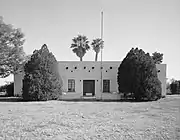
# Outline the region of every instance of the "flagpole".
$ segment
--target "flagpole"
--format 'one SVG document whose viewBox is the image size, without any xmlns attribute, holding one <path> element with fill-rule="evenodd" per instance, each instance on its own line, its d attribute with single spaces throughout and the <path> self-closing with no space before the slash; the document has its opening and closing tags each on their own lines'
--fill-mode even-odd
<svg viewBox="0 0 180 140">
<path fill-rule="evenodd" d="M 103 79 L 102 79 L 102 70 L 103 70 L 103 67 L 102 67 L 102 46 L 101 46 L 101 100 L 102 100 L 102 93 L 103 93 Z M 103 41 L 103 11 L 101 12 L 101 39 Z M 101 44 L 101 45 L 103 45 Z"/>
</svg>

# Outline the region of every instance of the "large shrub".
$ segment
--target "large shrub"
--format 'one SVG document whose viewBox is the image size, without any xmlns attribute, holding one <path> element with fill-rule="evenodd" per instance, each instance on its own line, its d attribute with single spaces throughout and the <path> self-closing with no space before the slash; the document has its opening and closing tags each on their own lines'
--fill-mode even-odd
<svg viewBox="0 0 180 140">
<path fill-rule="evenodd" d="M 128 53 L 120 65 L 118 69 L 118 74 L 117 79 L 119 92 L 124 93 L 125 96 L 131 93 L 132 97 L 133 98 L 137 100 L 155 100 L 160 98 L 161 96 L 161 83 L 158 78 L 156 66 L 152 58 L 149 54 L 150 53 L 146 53 L 141 49 L 135 48 L 137 49 L 132 48 Z"/>
<path fill-rule="evenodd" d="M 32 55 L 30 60 L 25 64 L 24 69 L 25 75 L 23 81 L 23 90 L 22 88 L 23 94 L 23 99 L 26 100 L 34 100 L 38 101 L 49 100 L 58 99 L 60 96 L 62 92 L 61 89 L 62 85 L 62 81 L 58 72 L 57 66 L 57 62 L 53 54 L 49 52 L 49 51 L 46 45 L 44 44 L 41 48 L 40 50 L 35 50 Z"/>
</svg>

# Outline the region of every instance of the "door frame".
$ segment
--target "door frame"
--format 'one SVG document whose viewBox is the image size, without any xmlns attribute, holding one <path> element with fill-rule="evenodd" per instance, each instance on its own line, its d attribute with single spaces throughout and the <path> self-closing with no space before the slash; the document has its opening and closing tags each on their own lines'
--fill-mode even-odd
<svg viewBox="0 0 180 140">
<path fill-rule="evenodd" d="M 89 96 L 96 96 L 95 95 L 95 80 L 83 80 L 83 96 L 87 96 L 89 95 L 86 95 L 84 88 L 86 87 L 84 87 L 85 85 L 84 86 L 85 82 L 92 82 L 93 86 L 93 90 L 92 95 Z"/>
</svg>

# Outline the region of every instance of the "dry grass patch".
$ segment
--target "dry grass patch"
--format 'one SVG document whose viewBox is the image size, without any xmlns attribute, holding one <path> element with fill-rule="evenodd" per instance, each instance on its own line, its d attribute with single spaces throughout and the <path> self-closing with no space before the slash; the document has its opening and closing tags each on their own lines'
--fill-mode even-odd
<svg viewBox="0 0 180 140">
<path fill-rule="evenodd" d="M 116 140 L 122 139 L 131 140 L 147 140 L 151 139 L 156 140 L 167 140 L 165 139 L 174 140 L 180 140 L 180 96 L 168 96 L 168 97 L 155 102 L 145 102 L 135 103 L 125 102 L 69 102 L 59 101 L 37 102 L 0 102 L 0 139 L 16 140 L 19 139 L 31 139 L 36 140 L 40 139 L 59 140 L 70 140 L 75 139 L 82 140 L 80 139 L 93 140 L 91 139 L 98 140 L 96 139 L 103 140 L 107 139 Z"/>
</svg>

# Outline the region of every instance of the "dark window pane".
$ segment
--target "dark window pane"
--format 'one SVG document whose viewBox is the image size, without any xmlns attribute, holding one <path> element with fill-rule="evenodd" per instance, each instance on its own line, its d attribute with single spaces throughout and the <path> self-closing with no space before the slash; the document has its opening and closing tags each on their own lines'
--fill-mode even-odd
<svg viewBox="0 0 180 140">
<path fill-rule="evenodd" d="M 68 92 L 75 92 L 75 80 L 73 79 L 68 79 Z"/>
<path fill-rule="evenodd" d="M 103 92 L 110 92 L 110 80 L 103 80 Z"/>
</svg>

